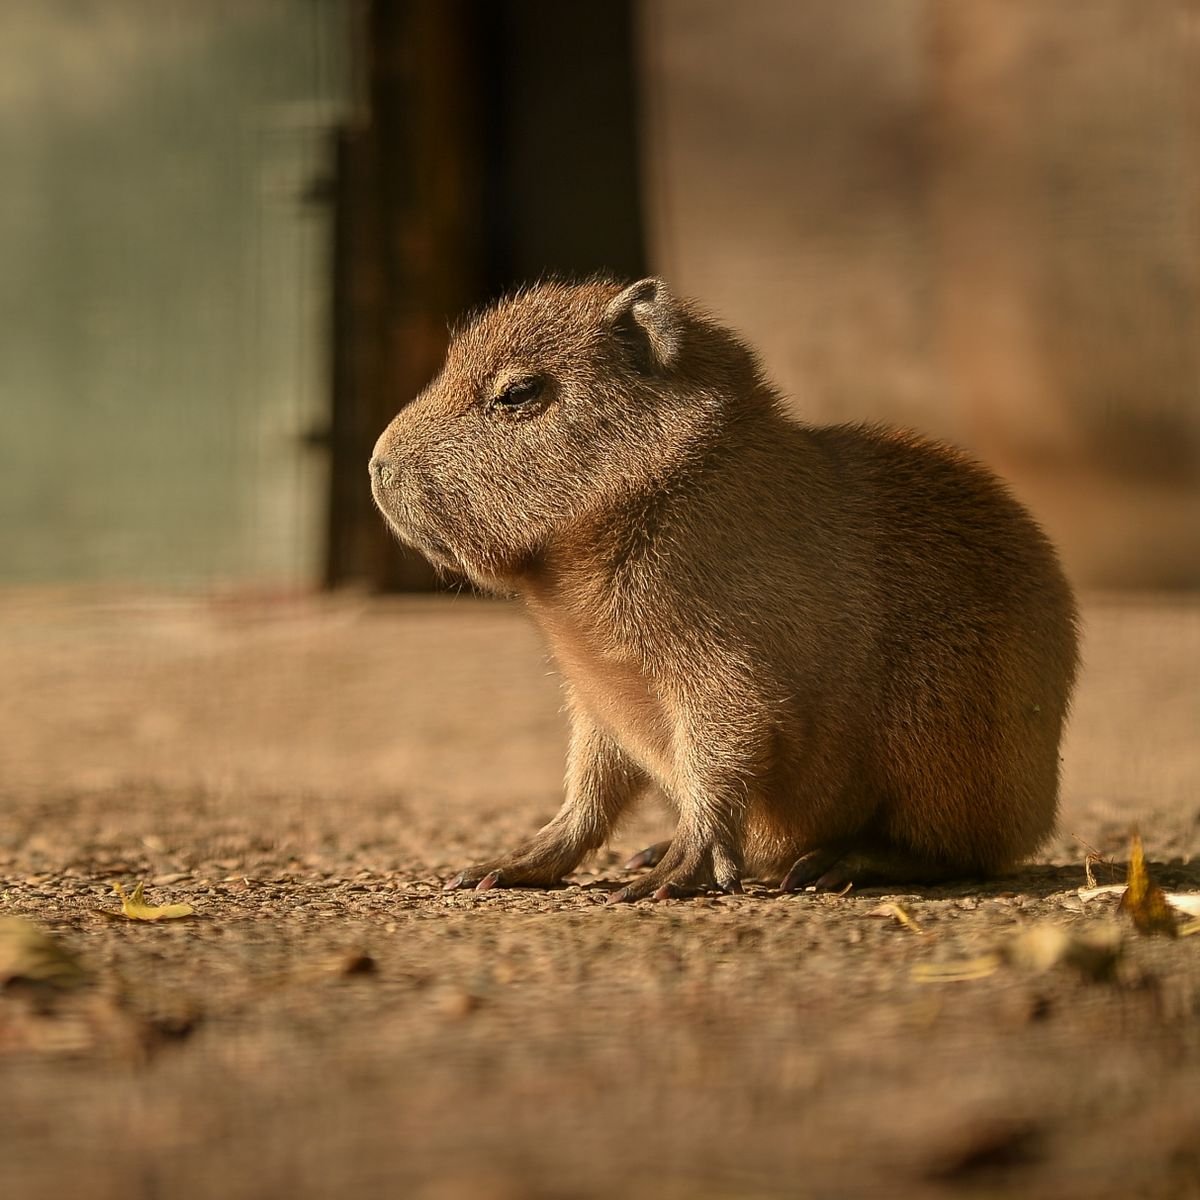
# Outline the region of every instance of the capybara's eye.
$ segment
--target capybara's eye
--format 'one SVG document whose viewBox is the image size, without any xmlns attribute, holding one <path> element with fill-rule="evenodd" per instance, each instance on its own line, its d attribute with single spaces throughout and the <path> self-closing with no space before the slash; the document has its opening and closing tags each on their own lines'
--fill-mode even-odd
<svg viewBox="0 0 1200 1200">
<path fill-rule="evenodd" d="M 499 406 L 510 409 L 518 408 L 538 398 L 543 390 L 543 379 L 534 376 L 517 379 L 507 384 L 493 399 L 493 404 Z"/>
</svg>

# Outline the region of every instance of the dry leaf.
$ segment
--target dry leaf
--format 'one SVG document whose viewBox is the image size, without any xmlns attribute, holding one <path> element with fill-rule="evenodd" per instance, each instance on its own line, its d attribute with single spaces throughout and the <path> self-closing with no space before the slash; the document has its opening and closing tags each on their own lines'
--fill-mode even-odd
<svg viewBox="0 0 1200 1200">
<path fill-rule="evenodd" d="M 953 982 L 980 979 L 992 974 L 1000 967 L 1001 959 L 1000 954 L 994 952 L 971 959 L 947 963 L 928 963 L 916 964 L 912 969 L 911 975 L 914 980 L 920 982 Z"/>
<path fill-rule="evenodd" d="M 66 990 L 78 987 L 87 981 L 87 973 L 75 955 L 56 939 L 33 922 L 19 917 L 0 918 L 0 986 L 21 982 Z"/>
<path fill-rule="evenodd" d="M 921 934 L 924 932 L 921 928 L 902 906 L 894 902 L 885 902 L 865 915 L 869 917 L 894 919 L 899 925 L 917 934 Z"/>
<path fill-rule="evenodd" d="M 1101 980 L 1111 977 L 1121 952 L 1122 938 L 1119 927 L 1109 922 L 1094 925 L 1081 933 L 1044 921 L 1016 935 L 1002 950 L 1005 960 L 1015 966 L 1041 972 L 1062 964 L 1072 966 L 1087 978 Z"/>
<path fill-rule="evenodd" d="M 1092 868 L 1094 862 L 1098 860 L 1098 856 L 1089 853 L 1084 860 L 1086 888 L 1090 890 L 1094 889 L 1098 886 Z"/>
<path fill-rule="evenodd" d="M 1200 920 L 1195 920 L 1188 923 L 1178 929 L 1178 937 L 1184 937 L 1191 936 L 1200 932 Z"/>
<path fill-rule="evenodd" d="M 194 914 L 193 906 L 185 903 L 160 906 L 151 906 L 145 903 L 142 883 L 138 882 L 128 897 L 119 883 L 113 885 L 114 892 L 122 899 L 121 914 L 128 919 L 139 921 L 155 921 L 184 918 Z"/>
<path fill-rule="evenodd" d="M 1120 908 L 1130 915 L 1136 928 L 1143 934 L 1163 934 L 1176 938 L 1178 931 L 1175 916 L 1162 891 L 1150 878 L 1146 868 L 1142 843 L 1140 835 L 1135 834 L 1132 840 L 1126 890 L 1120 901 Z"/>
<path fill-rule="evenodd" d="M 1088 847 L 1089 851 L 1084 860 L 1085 878 L 1085 887 L 1094 888 L 1100 885 L 1096 875 L 1096 867 L 1101 866 L 1112 880 L 1118 873 L 1118 864 L 1092 847 Z"/>
<path fill-rule="evenodd" d="M 921 982 L 951 982 L 984 978 L 992 974 L 1003 964 L 1041 972 L 1062 964 L 1072 966 L 1088 979 L 1103 980 L 1112 976 L 1121 953 L 1122 940 L 1120 929 L 1112 923 L 1097 924 L 1083 933 L 1076 933 L 1048 921 L 1024 930 L 995 951 L 975 958 L 940 964 L 917 964 L 912 970 L 912 979 Z"/>
</svg>

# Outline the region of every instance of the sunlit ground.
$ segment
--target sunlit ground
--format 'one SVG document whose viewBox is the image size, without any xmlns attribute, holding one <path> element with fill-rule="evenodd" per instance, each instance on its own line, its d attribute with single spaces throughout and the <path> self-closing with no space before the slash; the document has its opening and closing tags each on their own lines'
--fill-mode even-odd
<svg viewBox="0 0 1200 1200">
<path fill-rule="evenodd" d="M 1156 596 L 1094 597 L 1087 604 L 1086 667 L 1065 752 L 1063 820 L 1039 864 L 988 886 L 778 898 L 763 885 L 743 897 L 605 908 L 622 856 L 670 827 L 654 810 L 623 831 L 610 852 L 556 893 L 440 894 L 438 879 L 517 840 L 557 807 L 565 736 L 556 684 L 533 632 L 516 608 L 467 598 L 422 600 L 183 598 L 62 590 L 0 595 L 0 881 L 0 915 L 33 918 L 84 982 L 78 989 L 12 980 L 0 998 L 0 1194 L 7 1196 L 324 1197 L 345 1192 L 442 1198 L 939 1194 L 970 1184 L 993 1196 L 1183 1196 L 1200 1181 L 1200 937 L 1142 938 L 1117 911 L 1115 895 L 1080 897 L 1086 854 L 1098 852 L 1097 883 L 1122 882 L 1131 826 L 1139 825 L 1155 879 L 1173 891 L 1200 891 L 1200 605 Z M 1125 936 L 1110 972 L 991 958 L 1039 921 L 1087 937 L 1113 919 Z M 191 903 L 193 918 L 149 924 L 103 917 L 138 880 L 151 904 Z M 982 963 L 972 979 L 929 980 L 927 967 Z"/>
</svg>

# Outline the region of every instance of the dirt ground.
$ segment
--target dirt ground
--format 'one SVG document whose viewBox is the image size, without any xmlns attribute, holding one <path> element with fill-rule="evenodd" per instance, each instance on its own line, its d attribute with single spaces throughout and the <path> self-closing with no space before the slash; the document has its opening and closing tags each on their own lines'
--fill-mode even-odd
<svg viewBox="0 0 1200 1200">
<path fill-rule="evenodd" d="M 1087 601 L 1086 669 L 1066 750 L 1061 830 L 1036 864 L 989 885 L 780 897 L 764 883 L 743 896 L 605 907 L 625 855 L 669 829 L 663 812 L 642 815 L 595 864 L 557 892 L 441 893 L 438 880 L 528 833 L 557 807 L 565 736 L 556 683 L 533 631 L 513 607 L 467 598 L 159 597 L 38 591 L 0 593 L 0 916 L 31 917 L 82 965 L 86 985 L 69 991 L 12 980 L 0 997 L 0 1196 L 179 1200 L 409 1196 L 427 1200 L 810 1196 L 1200 1197 L 1200 938 L 1140 937 L 1116 910 L 1116 896 L 1080 897 L 1088 846 L 1114 861 L 1095 867 L 1099 883 L 1123 882 L 1130 827 L 1139 825 L 1156 879 L 1176 890 L 1200 890 L 1200 604 L 1143 596 Z M 1083 932 L 1116 920 L 1125 936 L 1113 973 L 986 958 L 1040 921 Z M 111 885 L 142 880 L 152 903 L 190 902 L 195 918 L 152 925 L 102 917 L 119 906 Z M 974 979 L 923 978 L 930 964 L 978 965 Z"/>
</svg>

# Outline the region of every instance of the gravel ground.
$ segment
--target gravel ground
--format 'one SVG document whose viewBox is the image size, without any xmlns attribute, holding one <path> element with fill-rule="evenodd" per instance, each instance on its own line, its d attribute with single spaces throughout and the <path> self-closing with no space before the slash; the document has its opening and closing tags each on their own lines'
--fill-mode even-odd
<svg viewBox="0 0 1200 1200">
<path fill-rule="evenodd" d="M 625 855 L 670 830 L 663 812 L 642 813 L 610 850 L 556 892 L 440 893 L 439 878 L 503 849 L 557 808 L 565 737 L 556 683 L 533 631 L 513 607 L 466 598 L 158 597 L 47 591 L 0 593 L 0 911 L 33 919 L 84 982 L 71 989 L 13 979 L 0 995 L 0 1196 L 179 1199 L 412 1195 L 420 1200 L 613 1197 L 1200 1196 L 1200 937 L 1140 937 L 1117 910 L 1115 893 L 1083 898 L 1085 855 L 1095 851 L 1097 883 L 1123 882 L 1131 828 L 1140 827 L 1155 880 L 1172 890 L 1200 891 L 1200 604 L 1152 596 L 1089 598 L 1085 671 L 1066 751 L 1061 831 L 1034 865 L 987 885 L 779 897 L 764 883 L 739 896 L 605 907 Z M 1029 930 L 1048 925 L 1086 939 L 1115 923 L 1124 939 L 1101 963 L 1031 962 Z M 152 924 L 115 919 L 114 885 L 144 881 L 150 903 L 191 903 L 193 918 Z M 0 978 L 15 970 L 12 925 L 0 927 Z M 930 976 L 942 964 L 969 978 Z"/>
</svg>

